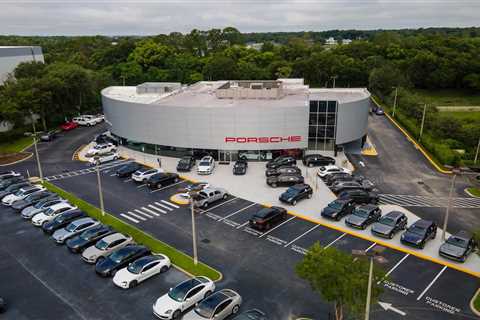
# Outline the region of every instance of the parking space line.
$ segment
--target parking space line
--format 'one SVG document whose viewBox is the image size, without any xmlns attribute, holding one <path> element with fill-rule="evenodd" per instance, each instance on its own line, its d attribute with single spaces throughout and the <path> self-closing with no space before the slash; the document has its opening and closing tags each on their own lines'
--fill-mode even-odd
<svg viewBox="0 0 480 320">
<path fill-rule="evenodd" d="M 141 188 L 147 185 L 148 184 L 142 184 L 138 186 L 137 185 L 137 189 Z"/>
<path fill-rule="evenodd" d="M 122 213 L 122 214 L 119 215 L 133 222 L 138 224 L 139 222 L 139 221 L 127 215 Z"/>
<path fill-rule="evenodd" d="M 365 248 L 364 252 L 367 252 L 371 249 L 376 245 L 376 243 L 372 243 L 372 245 L 370 245 L 366 250 Z"/>
<path fill-rule="evenodd" d="M 124 182 L 129 182 L 133 180 L 130 178 L 123 181 Z"/>
<path fill-rule="evenodd" d="M 330 243 L 323 248 L 326 249 L 333 245 L 335 243 L 339 240 L 343 238 L 343 237 L 347 235 L 347 233 L 344 233 Z"/>
<path fill-rule="evenodd" d="M 134 211 L 144 216 L 149 218 L 153 218 L 154 217 L 150 215 L 146 213 L 145 213 L 142 211 L 138 209 L 134 209 Z"/>
<path fill-rule="evenodd" d="M 216 208 L 226 204 L 238 198 L 234 197 L 233 198 L 222 203 L 215 206 L 211 207 L 206 210 L 203 211 L 205 212 L 210 211 Z"/>
<path fill-rule="evenodd" d="M 172 187 L 182 183 L 185 183 L 185 181 L 181 181 L 176 183 L 157 189 L 151 191 L 150 193 L 152 193 L 164 190 Z"/>
<path fill-rule="evenodd" d="M 181 208 L 180 207 L 174 204 L 164 200 L 161 200 L 161 202 L 162 202 L 173 207 L 179 209 L 177 208 Z M 157 202 L 154 203 L 158 204 Z"/>
<path fill-rule="evenodd" d="M 116 176 L 118 175 L 115 173 L 110 175 L 111 177 Z"/>
<path fill-rule="evenodd" d="M 140 209 L 144 210 L 149 213 L 153 214 L 155 216 L 160 216 L 159 214 L 147 208 L 143 207 Z"/>
<path fill-rule="evenodd" d="M 285 247 L 287 247 L 295 242 L 315 229 L 321 225 L 317 224 L 316 225 L 308 230 L 291 241 L 284 246 Z"/>
<path fill-rule="evenodd" d="M 145 218 L 138 215 L 130 211 L 129 210 L 128 214 L 140 220 L 145 221 L 147 220 Z"/>
<path fill-rule="evenodd" d="M 296 218 L 297 217 L 293 216 L 292 217 L 288 219 L 282 223 L 271 229 L 267 232 L 266 232 L 259 236 L 259 238 L 260 238 L 270 233 L 283 225 Z"/>
<path fill-rule="evenodd" d="M 395 264 L 385 275 L 385 277 L 389 276 L 401 263 L 403 263 L 404 260 L 409 256 L 411 255 L 407 253 L 404 257 Z M 377 284 L 378 284 L 382 281 L 378 281 Z"/>
<path fill-rule="evenodd" d="M 163 214 L 166 214 L 167 212 L 150 204 L 147 206 Z"/>
<path fill-rule="evenodd" d="M 157 202 L 154 203 L 159 206 L 160 206 L 160 207 L 169 211 L 173 211 L 174 209 L 171 208 L 161 204 Z M 163 213 L 167 213 L 166 212 L 158 208 L 158 210 L 163 211 Z"/>
<path fill-rule="evenodd" d="M 441 270 L 435 277 L 430 284 L 426 287 L 422 293 L 418 296 L 417 301 L 419 301 L 424 295 L 438 279 L 447 268 L 447 266 L 444 266 Z"/>
<path fill-rule="evenodd" d="M 249 225 L 249 221 L 248 221 L 243 224 L 235 228 L 238 229 L 239 229 L 247 225 L 248 223 Z"/>
<path fill-rule="evenodd" d="M 218 220 L 218 222 L 224 221 L 225 220 L 236 214 L 245 210 L 257 204 L 255 203 L 253 203 L 249 205 L 228 215 L 225 217 Z"/>
</svg>

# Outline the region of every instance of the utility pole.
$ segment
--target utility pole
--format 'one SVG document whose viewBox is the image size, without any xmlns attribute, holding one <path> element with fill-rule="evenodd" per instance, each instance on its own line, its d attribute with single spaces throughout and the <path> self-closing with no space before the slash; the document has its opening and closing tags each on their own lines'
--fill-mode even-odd
<svg viewBox="0 0 480 320">
<path fill-rule="evenodd" d="M 427 104 L 424 105 L 422 120 L 421 125 L 419 138 L 418 140 L 420 141 L 423 134 L 424 125 L 426 114 Z"/>
<path fill-rule="evenodd" d="M 39 157 L 38 149 L 37 144 L 37 136 L 35 122 L 36 121 L 33 116 L 33 114 L 31 111 L 31 118 L 33 129 L 33 133 L 34 147 L 35 151 L 36 159 L 39 175 L 40 181 L 43 182 L 43 174 Z"/>
<path fill-rule="evenodd" d="M 448 225 L 449 215 L 451 207 L 452 202 L 452 198 L 455 186 L 455 182 L 456 180 L 457 174 L 460 174 L 462 172 L 458 169 L 453 167 L 452 172 L 453 176 L 452 177 L 449 194 L 447 207 L 446 210 L 444 218 L 443 226 L 442 239 L 444 241 L 446 241 L 446 234 Z"/>
<path fill-rule="evenodd" d="M 100 170 L 99 163 L 100 165 L 99 157 L 95 155 L 95 159 L 97 176 L 98 190 L 99 194 L 100 206 L 102 217 L 105 216 L 104 205 L 102 188 L 101 181 Z"/>
<path fill-rule="evenodd" d="M 193 251 L 193 255 L 194 263 L 195 267 L 198 263 L 197 244 L 196 226 L 195 223 L 195 208 L 193 196 L 194 196 L 194 192 L 189 192 L 189 193 L 191 208 L 192 229 Z"/>
<path fill-rule="evenodd" d="M 474 164 L 476 164 L 478 159 L 480 148 L 480 137 L 478 143 L 475 156 L 474 160 Z"/>
<path fill-rule="evenodd" d="M 123 86 L 125 86 L 125 79 L 126 77 L 122 75 L 123 76 L 119 76 L 121 77 L 123 82 Z"/>
<path fill-rule="evenodd" d="M 339 76 L 336 75 L 331 77 L 333 80 L 333 88 L 335 88 L 336 80 L 336 78 Z"/>
<path fill-rule="evenodd" d="M 393 108 L 392 116 L 395 117 L 395 114 L 397 102 L 398 88 L 399 87 L 394 87 L 395 89 L 394 103 Z"/>
</svg>

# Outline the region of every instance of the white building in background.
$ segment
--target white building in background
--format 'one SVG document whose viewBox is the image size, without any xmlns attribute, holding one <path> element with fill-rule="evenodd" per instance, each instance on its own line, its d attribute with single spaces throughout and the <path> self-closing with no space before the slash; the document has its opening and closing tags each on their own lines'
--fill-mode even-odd
<svg viewBox="0 0 480 320">
<path fill-rule="evenodd" d="M 328 45 L 337 45 L 337 39 L 336 41 L 333 37 L 329 37 L 329 38 L 325 40 L 325 44 Z"/>
<path fill-rule="evenodd" d="M 346 45 L 352 43 L 352 40 L 350 39 L 342 39 L 342 44 Z"/>
<path fill-rule="evenodd" d="M 44 56 L 43 58 L 42 48 L 38 46 L 0 46 L 0 84 L 2 84 L 7 78 L 9 74 L 13 72 L 17 65 L 22 62 L 37 61 L 44 62 Z"/>
</svg>

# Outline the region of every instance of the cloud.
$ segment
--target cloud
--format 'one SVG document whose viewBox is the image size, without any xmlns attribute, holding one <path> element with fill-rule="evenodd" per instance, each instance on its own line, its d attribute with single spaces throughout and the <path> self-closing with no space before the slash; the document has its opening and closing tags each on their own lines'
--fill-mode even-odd
<svg viewBox="0 0 480 320">
<path fill-rule="evenodd" d="M 162 0 L 120 1 L 106 0 L 94 0 L 76 1 L 70 0 L 26 1 L 0 0 L 0 33 L 5 34 L 32 35 L 91 35 L 95 34 L 114 35 L 138 35 L 167 33 L 175 31 L 188 32 L 194 28 L 203 30 L 233 26 L 243 32 L 266 31 L 289 31 L 343 29 L 377 29 L 410 28 L 439 26 L 452 27 L 479 26 L 480 0 L 404 0 L 400 1 L 382 0 L 246 0 Z"/>
</svg>

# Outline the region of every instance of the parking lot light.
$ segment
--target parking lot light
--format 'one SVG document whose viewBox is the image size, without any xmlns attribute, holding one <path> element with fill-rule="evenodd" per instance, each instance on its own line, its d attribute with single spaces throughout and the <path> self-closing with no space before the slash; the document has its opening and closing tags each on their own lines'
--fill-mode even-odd
<svg viewBox="0 0 480 320">
<path fill-rule="evenodd" d="M 102 187 L 101 182 L 100 169 L 99 164 L 100 166 L 100 158 L 99 156 L 95 156 L 94 158 L 95 160 L 97 175 L 98 190 L 99 194 L 100 206 L 102 217 L 105 216 L 104 206 L 103 195 Z"/>
<path fill-rule="evenodd" d="M 396 85 L 395 87 L 391 87 L 395 89 L 395 93 L 394 100 L 393 108 L 392 117 L 395 117 L 395 114 L 397 103 L 398 88 Z"/>
<path fill-rule="evenodd" d="M 31 118 L 33 129 L 33 137 L 34 147 L 39 176 L 41 182 L 43 182 L 43 174 L 39 157 L 38 149 L 37 144 L 37 135 L 35 123 L 36 121 L 33 116 L 33 114 L 31 111 Z"/>
<path fill-rule="evenodd" d="M 478 156 L 479 158 L 480 144 L 480 137 L 478 143 L 476 150 L 474 161 L 474 164 L 477 164 Z"/>
</svg>

